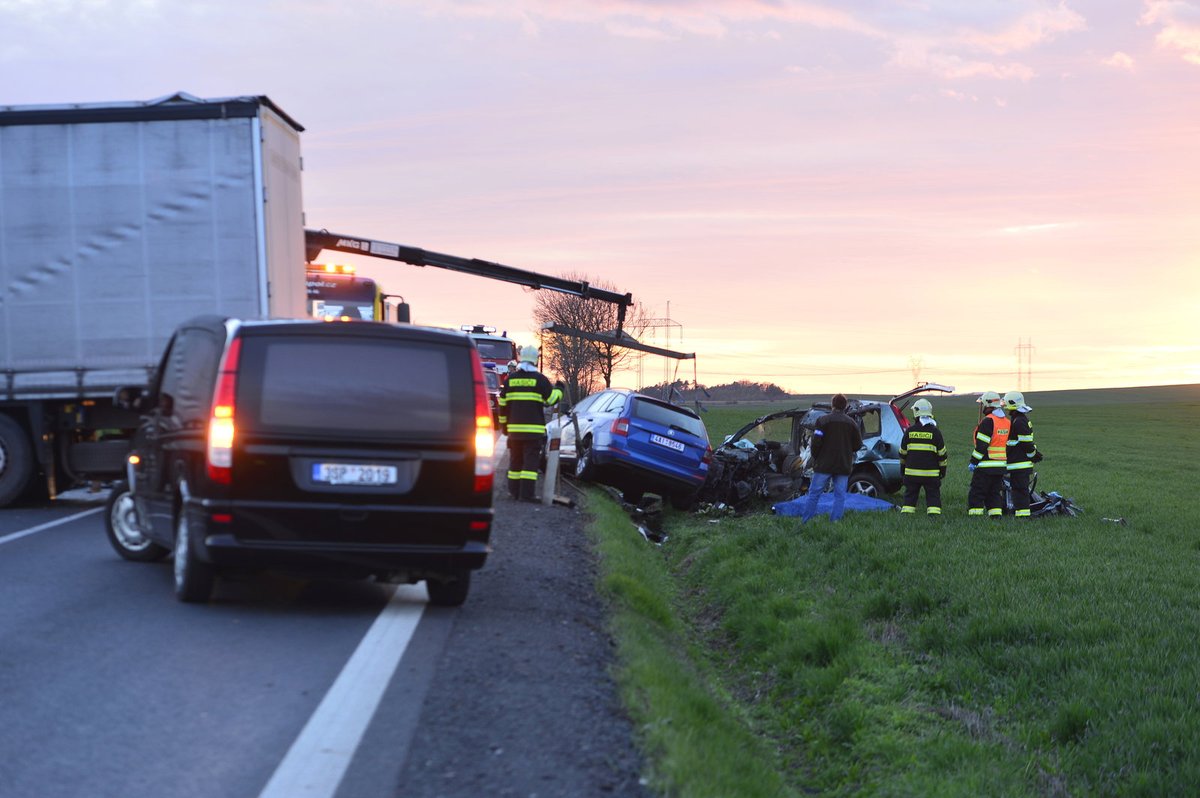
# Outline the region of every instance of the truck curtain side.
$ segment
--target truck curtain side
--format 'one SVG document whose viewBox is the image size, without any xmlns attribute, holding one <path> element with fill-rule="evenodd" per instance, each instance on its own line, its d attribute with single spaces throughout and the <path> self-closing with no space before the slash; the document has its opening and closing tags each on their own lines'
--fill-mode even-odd
<svg viewBox="0 0 1200 798">
<path fill-rule="evenodd" d="M 304 251 L 299 133 L 304 129 L 264 96 L 209 100 L 178 94 L 148 102 L 63 106 L 0 107 L 0 507 L 20 496 L 40 473 L 50 495 L 81 483 L 111 479 L 122 473 L 130 434 L 138 419 L 112 405 L 116 386 L 147 382 L 175 325 L 204 312 L 249 317 L 301 317 L 305 315 Z"/>
</svg>

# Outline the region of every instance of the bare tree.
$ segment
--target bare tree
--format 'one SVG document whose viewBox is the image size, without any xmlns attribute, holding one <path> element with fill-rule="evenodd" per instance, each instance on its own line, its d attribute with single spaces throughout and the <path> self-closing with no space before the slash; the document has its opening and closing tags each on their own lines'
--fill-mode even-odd
<svg viewBox="0 0 1200 798">
<path fill-rule="evenodd" d="M 566 335 L 555 334 L 545 337 L 543 347 L 544 362 L 564 380 L 570 392 L 570 398 L 575 401 L 597 390 L 598 386 L 611 387 L 613 373 L 631 359 L 632 351 L 613 343 L 590 341 Z M 542 291 L 535 296 L 534 319 L 541 325 L 551 323 L 592 333 L 615 335 L 618 322 L 618 308 L 614 304 L 556 292 Z M 623 337 L 631 335 L 635 338 L 643 333 L 647 325 L 647 317 L 640 305 L 628 308 L 622 330 Z M 577 274 L 564 274 L 565 279 L 587 281 L 590 285 L 616 291 L 615 286 Z"/>
</svg>

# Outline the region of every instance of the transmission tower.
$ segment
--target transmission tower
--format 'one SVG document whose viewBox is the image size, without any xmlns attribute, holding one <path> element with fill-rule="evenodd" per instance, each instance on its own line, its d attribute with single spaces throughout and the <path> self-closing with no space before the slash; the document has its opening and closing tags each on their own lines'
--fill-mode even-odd
<svg viewBox="0 0 1200 798">
<path fill-rule="evenodd" d="M 912 373 L 914 384 L 920 383 L 920 377 L 923 364 L 923 358 L 916 356 L 911 356 L 909 362 L 910 368 Z"/>
<path fill-rule="evenodd" d="M 644 328 L 649 334 L 650 344 L 667 349 L 672 349 L 673 334 L 677 334 L 678 343 L 682 343 L 684 325 L 670 318 L 670 303 L 667 302 L 666 317 L 647 319 Z M 645 387 L 644 366 L 645 353 L 639 353 L 637 360 L 638 382 L 639 388 Z M 664 359 L 663 366 L 663 378 L 662 382 L 666 383 L 670 378 L 668 363 Z M 659 339 L 659 330 L 663 331 L 663 341 Z"/>
<path fill-rule="evenodd" d="M 1031 389 L 1032 355 L 1035 349 L 1030 339 L 1019 339 L 1018 345 L 1014 347 L 1017 358 L 1017 389 L 1023 392 Z"/>
</svg>

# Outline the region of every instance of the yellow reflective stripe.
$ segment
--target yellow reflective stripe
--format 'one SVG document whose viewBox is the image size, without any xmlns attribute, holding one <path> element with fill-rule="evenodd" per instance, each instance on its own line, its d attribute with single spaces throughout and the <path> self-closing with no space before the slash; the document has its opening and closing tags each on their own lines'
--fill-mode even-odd
<svg viewBox="0 0 1200 798">
<path fill-rule="evenodd" d="M 1030 469 L 1033 467 L 1033 463 L 1029 461 L 1021 462 L 1007 464 L 1007 468 L 1010 470 L 1017 470 Z"/>
<path fill-rule="evenodd" d="M 927 477 L 938 477 L 940 472 L 936 469 L 923 469 L 905 468 L 904 473 L 905 476 Z"/>
<path fill-rule="evenodd" d="M 986 443 L 990 443 L 991 437 L 978 432 L 975 437 L 978 440 L 982 441 Z"/>
<path fill-rule="evenodd" d="M 942 508 L 937 506 L 931 506 L 927 508 L 927 514 L 932 515 L 940 515 L 942 512 Z"/>
<path fill-rule="evenodd" d="M 967 511 L 969 516 L 977 516 L 975 515 L 981 516 L 985 513 L 983 508 L 971 508 Z"/>
<path fill-rule="evenodd" d="M 508 432 L 529 433 L 545 433 L 545 424 L 521 424 L 509 423 L 507 426 Z"/>
<path fill-rule="evenodd" d="M 1003 510 L 1000 508 L 992 508 L 987 511 L 987 515 L 990 517 L 997 517 L 1003 515 Z"/>
<path fill-rule="evenodd" d="M 977 460 L 982 460 L 983 456 L 982 454 L 975 450 L 972 454 L 972 459 Z"/>
<path fill-rule="evenodd" d="M 1018 442 L 1032 442 L 1033 438 L 1032 434 L 1028 435 L 1020 435 L 1016 438 Z"/>
<path fill-rule="evenodd" d="M 511 391 L 507 393 L 507 401 L 535 401 L 541 404 L 543 400 L 541 394 L 536 392 L 513 392 Z"/>
<path fill-rule="evenodd" d="M 983 460 L 977 464 L 977 468 L 1005 468 L 1007 464 L 1002 460 L 999 461 L 995 460 Z"/>
<path fill-rule="evenodd" d="M 941 457 L 945 458 L 947 454 L 947 450 L 945 446 L 937 450 L 937 454 Z"/>
<path fill-rule="evenodd" d="M 517 479 L 535 480 L 537 479 L 538 473 L 535 471 L 523 471 L 518 473 Z"/>
<path fill-rule="evenodd" d="M 545 400 L 545 403 L 549 405 L 554 404 L 561 400 L 563 394 L 561 390 L 556 388 L 551 391 L 550 397 Z"/>
<path fill-rule="evenodd" d="M 507 397 L 503 394 L 498 397 L 498 402 L 499 406 L 504 407 L 507 403 Z"/>
<path fill-rule="evenodd" d="M 913 443 L 908 446 L 909 451 L 921 451 L 936 452 L 938 451 L 935 445 L 922 443 Z"/>
<path fill-rule="evenodd" d="M 1031 517 L 1031 509 L 1020 509 L 1015 511 L 1015 517 Z"/>
<path fill-rule="evenodd" d="M 901 507 L 901 513 L 916 513 L 916 506 L 910 506 L 906 505 Z"/>
</svg>

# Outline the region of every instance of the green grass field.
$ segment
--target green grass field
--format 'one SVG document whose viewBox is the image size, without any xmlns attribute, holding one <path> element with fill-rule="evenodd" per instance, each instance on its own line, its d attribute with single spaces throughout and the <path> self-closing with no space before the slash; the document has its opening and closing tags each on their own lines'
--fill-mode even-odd
<svg viewBox="0 0 1200 798">
<path fill-rule="evenodd" d="M 1200 795 L 1200 512 L 1195 503 L 1193 464 L 1200 462 L 1200 386 L 1028 394 L 1037 441 L 1046 458 L 1038 467 L 1040 489 L 1059 491 L 1085 510 L 1082 516 L 999 521 L 965 516 L 968 453 L 978 407 L 967 397 L 932 400 L 951 453 L 942 518 L 852 512 L 838 525 L 821 516 L 806 526 L 765 512 L 738 517 L 668 514 L 666 544 L 653 548 L 601 492 L 591 494 L 605 590 L 614 598 L 624 693 L 642 731 L 654 787 L 665 796 L 779 795 Z M 737 405 L 713 409 L 704 416 L 713 442 L 772 407 Z"/>
</svg>

